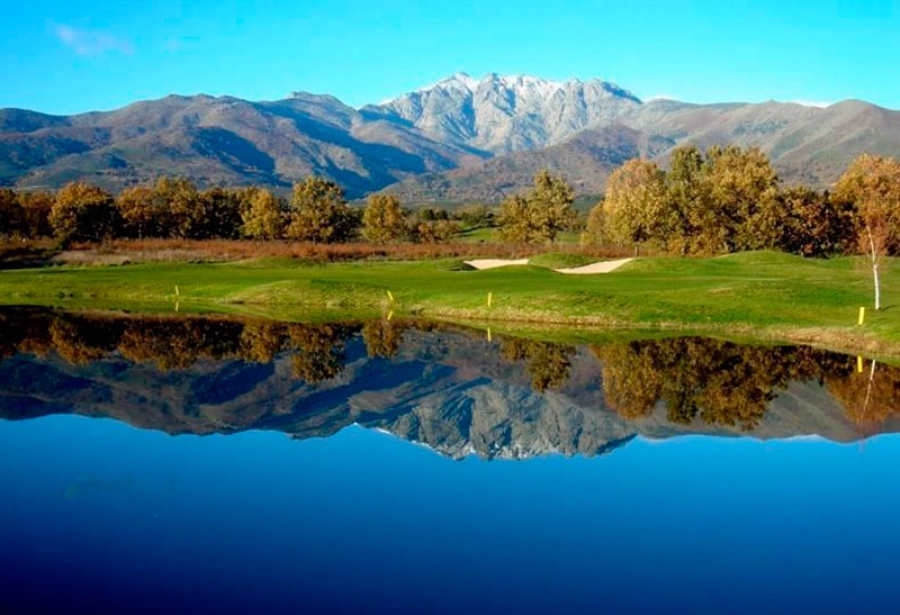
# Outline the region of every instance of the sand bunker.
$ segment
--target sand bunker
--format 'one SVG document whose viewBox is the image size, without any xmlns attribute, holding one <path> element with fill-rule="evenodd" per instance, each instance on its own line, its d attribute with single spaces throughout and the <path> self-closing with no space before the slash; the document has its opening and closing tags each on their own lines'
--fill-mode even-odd
<svg viewBox="0 0 900 615">
<path fill-rule="evenodd" d="M 634 259 L 632 258 L 625 258 L 616 260 L 599 262 L 575 268 L 556 269 L 555 271 L 565 274 L 598 274 L 611 272 Z M 500 267 L 518 265 L 525 265 L 529 264 L 529 259 L 479 259 L 468 261 L 464 262 L 478 270 L 490 269 Z"/>
<path fill-rule="evenodd" d="M 469 265 L 479 270 L 489 269 L 506 266 L 519 265 L 527 265 L 530 260 L 526 258 L 517 260 L 511 259 L 478 259 L 464 262 Z"/>
<path fill-rule="evenodd" d="M 607 273 L 612 271 L 633 260 L 633 258 L 625 258 L 623 259 L 599 262 L 575 268 L 558 269 L 555 271 L 566 274 L 592 274 Z"/>
</svg>

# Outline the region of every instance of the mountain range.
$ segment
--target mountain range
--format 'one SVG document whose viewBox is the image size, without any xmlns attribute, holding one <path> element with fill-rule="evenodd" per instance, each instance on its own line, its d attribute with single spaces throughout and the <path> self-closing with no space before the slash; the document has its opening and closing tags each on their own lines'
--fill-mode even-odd
<svg viewBox="0 0 900 615">
<path fill-rule="evenodd" d="M 115 190 L 167 174 L 187 177 L 202 185 L 262 184 L 284 191 L 293 183 L 311 174 L 327 176 L 343 185 L 351 199 L 384 189 L 401 195 L 406 202 L 497 200 L 528 185 L 535 171 L 546 167 L 565 176 L 581 194 L 600 194 L 610 173 L 628 159 L 640 156 L 666 163 L 667 153 L 678 144 L 758 146 L 769 155 L 784 181 L 827 188 L 859 153 L 868 152 L 900 157 L 900 113 L 853 99 L 822 108 L 782 102 L 697 104 L 668 100 L 643 101 L 620 86 L 601 80 L 551 81 L 535 77 L 488 75 L 478 79 L 460 72 L 423 89 L 355 110 L 331 96 L 298 92 L 281 101 L 253 102 L 229 96 L 175 96 L 139 102 L 114 111 L 55 116 L 22 109 L 0 109 L 0 185 L 54 188 L 78 178 Z"/>
</svg>

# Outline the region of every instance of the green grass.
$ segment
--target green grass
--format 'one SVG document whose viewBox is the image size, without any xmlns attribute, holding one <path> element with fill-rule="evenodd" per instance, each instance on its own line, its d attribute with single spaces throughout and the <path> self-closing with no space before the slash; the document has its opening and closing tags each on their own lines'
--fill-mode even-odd
<svg viewBox="0 0 900 615">
<path fill-rule="evenodd" d="M 886 310 L 870 314 L 865 328 L 855 327 L 859 307 L 872 305 L 871 275 L 862 263 L 851 257 L 824 261 L 760 251 L 708 259 L 645 258 L 630 262 L 613 273 L 587 276 L 562 275 L 546 268 L 548 262 L 572 265 L 565 255 L 547 255 L 536 260 L 543 265 L 470 271 L 457 260 L 405 262 L 360 262 L 311 266 L 287 259 L 213 264 L 156 264 L 84 268 L 64 267 L 0 272 L 0 303 L 143 310 L 171 310 L 177 302 L 180 310 L 249 313 L 279 318 L 299 316 L 323 318 L 330 314 L 379 314 L 389 311 L 438 319 L 537 327 L 636 327 L 727 335 L 760 336 L 775 340 L 817 343 L 831 347 L 900 354 L 900 309 L 892 301 L 892 293 L 900 291 L 900 268 L 888 269 L 884 277 Z M 488 292 L 492 294 L 492 306 L 487 305 Z"/>
</svg>

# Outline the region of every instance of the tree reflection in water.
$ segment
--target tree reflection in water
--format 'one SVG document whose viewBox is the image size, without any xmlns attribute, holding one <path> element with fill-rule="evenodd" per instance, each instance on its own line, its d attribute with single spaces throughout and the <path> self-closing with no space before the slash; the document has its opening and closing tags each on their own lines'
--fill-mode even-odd
<svg viewBox="0 0 900 615">
<path fill-rule="evenodd" d="M 634 420 L 649 416 L 660 404 L 671 423 L 689 424 L 697 420 L 712 426 L 737 426 L 748 431 L 758 426 L 775 396 L 792 382 L 819 382 L 842 405 L 847 415 L 857 423 L 883 423 L 900 409 L 900 368 L 871 362 L 859 373 L 854 357 L 808 347 L 743 345 L 709 338 L 674 338 L 594 345 L 589 349 L 598 360 L 605 404 L 625 419 Z M 376 320 L 365 322 L 315 324 L 218 317 L 154 317 L 65 312 L 19 308 L 0 309 L 0 359 L 19 353 L 43 356 L 52 351 L 70 363 L 82 365 L 116 355 L 136 363 L 154 363 L 162 370 L 185 369 L 202 359 L 268 363 L 285 354 L 289 357 L 292 377 L 313 385 L 337 377 L 345 367 L 347 341 L 360 334 L 369 358 L 390 359 L 401 350 L 406 329 L 435 331 L 446 327 L 418 321 Z M 484 352 L 498 354 L 497 362 L 524 363 L 533 389 L 541 393 L 565 386 L 580 351 L 576 346 L 499 336 L 499 347 L 488 343 Z M 480 337 L 483 333 L 452 326 L 454 331 Z"/>
</svg>

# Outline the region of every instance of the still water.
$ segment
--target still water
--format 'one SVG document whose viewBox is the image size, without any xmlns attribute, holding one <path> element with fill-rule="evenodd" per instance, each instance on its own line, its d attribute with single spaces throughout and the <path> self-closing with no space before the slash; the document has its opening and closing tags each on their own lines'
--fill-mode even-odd
<svg viewBox="0 0 900 615">
<path fill-rule="evenodd" d="M 900 440 L 896 439 L 900 369 L 856 358 L 810 348 L 746 346 L 695 338 L 563 346 L 409 321 L 304 325 L 215 318 L 144 318 L 13 309 L 0 314 L 0 612 L 359 612 L 430 613 L 709 612 L 713 613 L 896 612 L 900 599 L 897 576 Z"/>
</svg>

